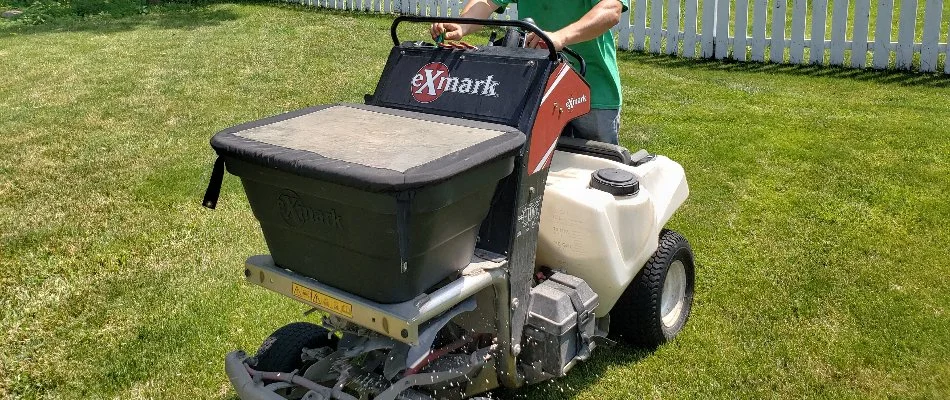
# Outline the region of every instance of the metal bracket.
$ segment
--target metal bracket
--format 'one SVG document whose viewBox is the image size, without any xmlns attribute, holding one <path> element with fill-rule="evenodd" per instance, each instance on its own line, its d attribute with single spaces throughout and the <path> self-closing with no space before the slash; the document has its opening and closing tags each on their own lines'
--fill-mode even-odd
<svg viewBox="0 0 950 400">
<path fill-rule="evenodd" d="M 307 305 L 327 312 L 407 344 L 416 345 L 419 341 L 419 329 L 422 324 L 434 318 L 484 289 L 492 286 L 493 276 L 489 271 L 503 268 L 508 263 L 499 256 L 486 259 L 482 253 L 479 257 L 473 256 L 472 261 L 462 272 L 461 277 L 427 295 L 424 301 L 411 300 L 403 303 L 389 304 L 377 303 L 332 287 L 278 266 L 268 254 L 250 257 L 246 263 L 245 275 L 248 282 L 284 295 Z"/>
</svg>

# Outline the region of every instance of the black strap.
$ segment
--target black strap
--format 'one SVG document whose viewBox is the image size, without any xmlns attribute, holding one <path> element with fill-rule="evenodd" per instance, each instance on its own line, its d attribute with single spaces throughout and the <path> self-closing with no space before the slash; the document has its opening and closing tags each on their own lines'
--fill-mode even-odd
<svg viewBox="0 0 950 400">
<path fill-rule="evenodd" d="M 396 216 L 396 229 L 400 258 L 400 263 L 401 273 L 406 273 L 408 266 L 407 264 L 409 255 L 409 224 L 411 200 L 414 196 L 414 192 L 406 191 L 398 194 L 396 198 L 397 203 Z"/>
<path fill-rule="evenodd" d="M 224 162 L 223 158 L 219 156 L 215 161 L 214 165 L 205 194 L 202 204 L 205 207 L 211 209 L 215 209 L 220 194 L 224 173 Z"/>
</svg>

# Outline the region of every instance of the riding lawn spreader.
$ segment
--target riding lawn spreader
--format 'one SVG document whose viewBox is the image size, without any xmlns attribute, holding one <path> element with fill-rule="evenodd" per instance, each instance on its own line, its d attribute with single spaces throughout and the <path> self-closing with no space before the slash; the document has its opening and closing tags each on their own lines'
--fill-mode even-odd
<svg viewBox="0 0 950 400">
<path fill-rule="evenodd" d="M 312 107 L 233 127 L 216 134 L 210 141 L 218 156 L 204 204 L 214 209 L 225 169 L 240 178 L 271 254 L 249 257 L 244 271 L 247 281 L 311 306 L 313 322 L 298 322 L 277 329 L 252 356 L 238 350 L 225 356 L 226 373 L 241 399 L 461 399 L 501 387 L 515 388 L 565 375 L 598 347 L 615 342 L 654 348 L 680 332 L 691 310 L 694 271 L 692 251 L 683 236 L 662 228 L 689 194 L 683 169 L 670 159 L 641 150 L 632 154 L 623 147 L 562 136 L 569 121 L 590 111 L 590 89 L 583 78 L 584 64 L 573 52 L 577 71 L 534 24 L 526 22 L 444 18 L 398 17 L 390 28 L 394 45 L 375 91 L 363 104 L 337 104 Z M 459 22 L 506 28 L 504 37 L 485 46 L 399 41 L 395 30 L 401 22 Z M 526 31 L 541 35 L 548 49 L 521 48 Z"/>
</svg>

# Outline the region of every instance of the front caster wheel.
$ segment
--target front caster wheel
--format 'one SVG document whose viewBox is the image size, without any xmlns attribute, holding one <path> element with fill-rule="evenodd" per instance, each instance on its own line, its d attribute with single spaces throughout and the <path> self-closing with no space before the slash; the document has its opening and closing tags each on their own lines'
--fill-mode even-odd
<svg viewBox="0 0 950 400">
<path fill-rule="evenodd" d="M 256 361 L 255 369 L 262 371 L 275 372 L 290 372 L 303 366 L 302 353 L 304 348 L 312 349 L 328 346 L 335 346 L 337 338 L 333 336 L 324 328 L 317 325 L 305 322 L 297 322 L 283 326 L 271 334 L 262 344 L 255 355 Z"/>
</svg>

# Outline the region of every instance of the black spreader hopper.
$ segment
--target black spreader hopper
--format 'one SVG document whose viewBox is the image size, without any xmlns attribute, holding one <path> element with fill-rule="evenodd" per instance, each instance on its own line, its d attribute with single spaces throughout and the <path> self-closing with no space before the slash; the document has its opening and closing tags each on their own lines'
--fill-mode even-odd
<svg viewBox="0 0 950 400">
<path fill-rule="evenodd" d="M 304 109 L 233 127 L 215 135 L 210 142 L 229 172 L 240 177 L 255 216 L 259 221 L 272 257 L 279 266 L 376 302 L 391 303 L 410 300 L 465 267 L 471 259 L 479 226 L 487 214 L 498 182 L 512 172 L 516 153 L 526 141 L 524 133 L 507 126 L 366 105 L 340 104 Z"/>
</svg>

